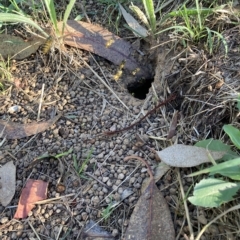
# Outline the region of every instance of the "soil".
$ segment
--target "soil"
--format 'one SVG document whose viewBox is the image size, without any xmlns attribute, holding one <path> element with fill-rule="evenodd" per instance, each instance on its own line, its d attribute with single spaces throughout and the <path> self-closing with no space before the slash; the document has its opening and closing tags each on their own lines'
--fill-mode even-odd
<svg viewBox="0 0 240 240">
<path fill-rule="evenodd" d="M 0 98 L 0 116 L 3 121 L 9 119 L 14 122 L 28 124 L 38 120 L 38 109 L 43 89 L 43 100 L 40 116 L 40 121 L 51 119 L 56 115 L 63 114 L 58 121 L 45 131 L 30 137 L 2 141 L 0 149 L 1 165 L 12 160 L 16 166 L 16 192 L 10 204 L 6 207 L 0 206 L 0 240 L 17 239 L 21 240 L 36 239 L 37 234 L 40 239 L 88 239 L 82 236 L 91 220 L 112 235 L 112 239 L 123 239 L 133 210 L 141 194 L 141 187 L 144 180 L 149 177 L 146 166 L 135 160 L 123 161 L 126 156 L 136 155 L 145 159 L 154 171 L 160 163 L 153 150 L 159 151 L 175 143 L 192 145 L 200 140 L 208 138 L 222 139 L 222 126 L 226 123 L 232 123 L 239 127 L 239 113 L 233 100 L 239 92 L 240 83 L 238 66 L 239 56 L 239 28 L 230 26 L 224 32 L 229 48 L 228 58 L 224 56 L 224 47 L 220 44 L 218 51 L 210 56 L 205 50 L 193 45 L 185 48 L 177 41 L 170 41 L 168 34 L 160 36 L 155 46 L 159 45 L 153 58 L 155 75 L 152 85 L 143 83 L 140 93 L 147 96 L 143 99 L 136 98 L 125 84 L 124 75 L 116 82 L 113 77 L 118 67 L 102 58 L 83 50 L 67 48 L 67 55 L 54 48 L 45 56 L 40 50 L 30 57 L 21 61 L 16 61 L 12 66 L 13 85 L 6 90 Z M 177 170 L 172 168 L 156 183 L 167 202 L 171 213 L 177 239 L 187 239 L 189 231 L 177 177 Z M 42 180 L 48 182 L 47 201 L 36 205 L 26 219 L 17 220 L 13 218 L 23 188 L 29 178 Z M 239 239 L 239 214 L 229 213 L 208 228 L 201 239 Z M 237 204 L 237 200 L 226 206 L 216 209 L 197 208 L 188 202 L 190 218 L 195 236 L 203 226 L 232 205 Z M 95 15 L 88 14 L 91 21 L 101 25 L 116 33 L 116 28 L 109 24 L 107 16 L 112 8 L 108 9 L 97 1 L 89 1 L 86 6 L 87 14 L 97 4 Z M 166 100 L 173 92 L 177 95 L 176 99 L 155 111 L 132 128 L 117 134 L 110 135 L 103 132 L 122 129 L 137 121 L 160 102 Z M 195 169 L 179 169 L 185 194 L 192 187 L 193 179 L 184 177 Z M 166 140 L 175 111 L 179 111 L 179 118 L 175 134 L 170 140 Z M 125 21 L 121 20 L 118 35 L 132 43 L 137 40 L 131 33 L 122 27 Z M 103 219 L 105 209 L 114 202 L 119 202 L 108 217 Z M 85 66 L 84 61 L 104 80 L 113 91 L 109 90 L 89 68 Z M 146 46 L 142 44 L 139 50 L 151 57 Z M 17 112 L 9 113 L 9 108 L 15 105 L 20 106 Z M 68 155 L 57 158 L 53 156 L 70 151 Z M 125 192 L 131 192 L 130 196 L 123 198 Z M 45 158 L 36 160 L 45 154 Z M 103 239 L 95 237 L 89 239 Z"/>
</svg>

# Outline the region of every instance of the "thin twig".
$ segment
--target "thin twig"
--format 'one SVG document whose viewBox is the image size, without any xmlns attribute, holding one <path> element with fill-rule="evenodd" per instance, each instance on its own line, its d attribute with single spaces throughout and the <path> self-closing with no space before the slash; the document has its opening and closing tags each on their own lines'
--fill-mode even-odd
<svg viewBox="0 0 240 240">
<path fill-rule="evenodd" d="M 136 159 L 140 161 L 144 164 L 146 165 L 148 173 L 150 176 L 150 180 L 153 180 L 154 182 L 154 177 L 150 166 L 149 165 L 146 161 L 146 160 L 142 158 L 135 155 L 131 155 L 131 156 L 126 157 L 125 156 L 124 161 L 126 161 L 130 159 Z"/>
<path fill-rule="evenodd" d="M 41 95 L 39 105 L 37 119 L 38 122 L 40 119 L 40 117 L 41 109 L 43 101 L 43 97 L 45 84 L 43 84 L 42 87 Z"/>
<path fill-rule="evenodd" d="M 232 211 L 234 211 L 240 209 L 240 204 L 235 206 L 234 206 L 227 210 L 222 213 L 215 218 L 203 227 L 203 228 L 197 236 L 195 240 L 200 240 L 201 237 L 204 232 L 209 226 L 220 218 L 227 214 L 228 213 Z"/>
<path fill-rule="evenodd" d="M 178 168 L 177 170 L 177 175 L 179 183 L 182 196 L 182 197 L 184 204 L 185 212 L 188 224 L 190 234 L 190 238 L 188 239 L 193 240 L 194 240 L 194 236 L 193 229 L 191 224 L 189 212 L 187 204 L 185 195 L 182 183 L 180 173 Z"/>
<path fill-rule="evenodd" d="M 35 234 L 38 240 L 42 240 L 41 239 L 34 228 L 32 224 L 31 224 L 29 220 L 27 220 L 29 225 Z"/>
<path fill-rule="evenodd" d="M 70 197 L 75 195 L 75 193 L 73 193 L 63 196 L 53 198 L 45 200 L 38 201 L 33 204 L 44 204 L 52 201 L 61 199 L 66 197 Z"/>
<path fill-rule="evenodd" d="M 164 105 L 165 105 L 176 98 L 176 94 L 175 96 L 174 94 L 169 97 L 169 98 L 162 102 L 158 104 L 158 105 L 148 112 L 147 113 L 146 115 L 141 118 L 136 122 L 124 128 L 118 130 L 112 131 L 108 131 L 102 133 L 105 135 L 106 135 L 110 136 L 124 131 L 128 130 L 132 128 L 138 124 L 142 121 L 148 116 L 153 113 L 159 108 Z"/>
</svg>

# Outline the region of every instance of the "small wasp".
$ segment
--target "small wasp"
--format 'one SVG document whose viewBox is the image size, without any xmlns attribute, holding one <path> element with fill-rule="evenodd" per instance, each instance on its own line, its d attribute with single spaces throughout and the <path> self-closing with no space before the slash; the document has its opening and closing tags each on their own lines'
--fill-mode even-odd
<svg viewBox="0 0 240 240">
<path fill-rule="evenodd" d="M 49 36 L 46 40 L 42 47 L 42 52 L 45 54 L 47 54 L 51 48 L 52 46 L 53 40 L 52 36 Z"/>
<path fill-rule="evenodd" d="M 112 39 L 111 39 L 107 41 L 105 45 L 106 48 L 109 48 L 115 41 Z"/>
<path fill-rule="evenodd" d="M 113 77 L 114 80 L 116 81 L 120 80 L 119 79 L 122 75 L 123 71 L 122 70 L 118 70 L 117 72 Z"/>
<path fill-rule="evenodd" d="M 120 63 L 119 68 L 119 70 L 122 70 L 124 67 L 126 63 L 126 61 L 124 60 Z"/>
<path fill-rule="evenodd" d="M 123 73 L 123 69 L 125 65 L 126 61 L 124 59 L 120 64 L 118 68 L 117 72 L 113 77 L 114 80 L 117 81 L 118 81 L 120 77 L 121 77 Z"/>
<path fill-rule="evenodd" d="M 136 68 L 133 72 L 132 70 L 132 75 L 135 76 L 140 70 L 140 68 Z"/>
</svg>

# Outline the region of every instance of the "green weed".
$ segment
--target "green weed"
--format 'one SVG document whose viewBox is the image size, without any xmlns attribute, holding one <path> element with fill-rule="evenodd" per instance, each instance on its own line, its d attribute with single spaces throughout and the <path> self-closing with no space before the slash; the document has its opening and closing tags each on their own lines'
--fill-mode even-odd
<svg viewBox="0 0 240 240">
<path fill-rule="evenodd" d="M 18 1 L 14 0 L 12 0 L 10 5 L 7 7 L 0 5 L 0 22 L 22 23 L 28 24 L 39 30 L 45 37 L 49 36 L 39 25 L 28 16 L 24 13 L 18 5 Z M 44 0 L 44 3 L 51 22 L 54 30 L 54 31 L 58 37 L 59 36 L 63 33 L 63 31 L 72 9 L 76 1 L 77 0 L 70 0 L 64 13 L 63 20 L 63 29 L 59 30 L 57 26 L 58 19 L 57 18 L 55 5 L 53 0 Z"/>
<path fill-rule="evenodd" d="M 86 158 L 80 166 L 77 160 L 76 155 L 73 155 L 73 164 L 74 168 L 78 174 L 80 178 L 81 177 L 85 178 L 84 177 L 83 173 L 84 171 L 86 166 L 91 158 L 93 151 L 93 149 L 91 149 L 88 154 Z"/>
<path fill-rule="evenodd" d="M 112 201 L 112 197 L 110 197 L 110 202 L 106 208 L 102 210 L 101 214 L 103 219 L 106 221 L 110 216 L 114 209 L 113 206 L 114 208 L 114 202 Z"/>
<path fill-rule="evenodd" d="M 196 176 L 202 174 L 209 174 L 209 178 L 203 179 L 194 187 L 193 195 L 187 199 L 193 204 L 198 206 L 207 207 L 217 207 L 234 199 L 234 196 L 240 188 L 240 158 L 237 152 L 233 152 L 230 146 L 224 144 L 219 140 L 210 139 L 199 142 L 195 146 L 204 147 L 210 150 L 220 151 L 224 151 L 225 153 L 224 157 L 222 158 L 223 162 L 218 164 L 216 163 L 211 167 L 204 169 L 189 175 L 190 176 Z M 222 128 L 230 138 L 232 142 L 239 151 L 240 149 L 240 130 L 230 125 L 226 125 Z"/>
<path fill-rule="evenodd" d="M 202 8 L 200 5 L 198 0 L 195 1 L 196 7 L 194 8 L 187 8 L 185 4 L 181 9 L 169 13 L 165 16 L 163 18 L 158 24 L 159 25 L 163 24 L 166 21 L 170 19 L 176 18 L 179 23 L 156 33 L 160 34 L 166 31 L 172 30 L 176 34 L 180 33 L 181 39 L 186 46 L 188 41 L 195 43 L 199 43 L 204 42 L 204 43 L 210 54 L 212 54 L 218 44 L 215 44 L 221 41 L 223 43 L 225 50 L 226 55 L 228 53 L 228 47 L 226 41 L 221 33 L 214 30 L 207 26 L 208 21 L 209 23 L 208 17 L 213 16 L 213 14 L 217 12 L 220 8 Z"/>
</svg>

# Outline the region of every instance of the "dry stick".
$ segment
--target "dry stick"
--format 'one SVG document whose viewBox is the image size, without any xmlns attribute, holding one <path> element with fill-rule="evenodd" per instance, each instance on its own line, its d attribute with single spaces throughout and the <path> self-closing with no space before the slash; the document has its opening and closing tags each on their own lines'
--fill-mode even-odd
<svg viewBox="0 0 240 240">
<path fill-rule="evenodd" d="M 38 201 L 33 204 L 45 204 L 50 202 L 53 201 L 68 197 L 74 196 L 75 194 L 76 193 L 73 193 L 69 194 L 62 196 L 49 199 Z"/>
<path fill-rule="evenodd" d="M 148 227 L 148 231 L 147 236 L 152 236 L 151 235 L 151 228 L 152 214 L 153 216 L 152 212 L 151 201 L 152 203 L 151 199 L 153 195 L 153 184 L 155 184 L 155 182 L 153 174 L 151 169 L 149 165 L 146 160 L 140 157 L 133 155 L 131 156 L 125 157 L 124 160 L 125 161 L 133 158 L 139 160 L 144 164 L 147 166 L 147 170 L 149 175 L 150 175 L 150 193 L 149 208 L 149 212 Z M 149 239 L 148 237 L 146 238 Z"/>
<path fill-rule="evenodd" d="M 30 222 L 29 219 L 27 221 L 29 225 L 35 234 L 38 240 L 42 240 L 41 239 L 33 226 Z"/>
<path fill-rule="evenodd" d="M 40 100 L 38 112 L 37 119 L 38 122 L 40 120 L 40 116 L 43 99 L 43 96 L 45 84 L 43 84 L 42 87 L 41 95 Z"/>
<path fill-rule="evenodd" d="M 177 177 L 180 185 L 180 188 L 184 204 L 185 211 L 188 224 L 190 235 L 190 240 L 194 240 L 194 235 L 191 223 L 190 218 L 189 212 L 186 200 L 184 191 L 182 183 L 180 173 L 178 168 L 177 171 L 177 175 L 178 173 Z"/>
<path fill-rule="evenodd" d="M 238 205 L 237 205 L 233 207 L 232 207 L 221 214 L 219 215 L 203 227 L 203 228 L 197 236 L 195 240 L 200 240 L 201 237 L 204 232 L 209 226 L 220 218 L 224 216 L 226 214 L 232 211 L 234 211 L 240 209 L 240 204 Z"/>
<path fill-rule="evenodd" d="M 164 105 L 165 105 L 170 102 L 176 98 L 176 95 L 174 94 L 169 97 L 169 98 L 162 102 L 158 104 L 158 105 L 148 112 L 147 113 L 146 115 L 141 118 L 136 122 L 132 124 L 131 125 L 121 129 L 113 131 L 109 131 L 103 132 L 104 135 L 108 135 L 108 136 L 112 135 L 128 130 L 132 128 L 138 124 L 142 121 L 148 116 L 154 112 L 159 108 Z"/>
<path fill-rule="evenodd" d="M 154 182 L 154 177 L 151 169 L 149 165 L 146 161 L 146 160 L 142 158 L 135 155 L 131 155 L 131 156 L 126 157 L 125 156 L 124 161 L 126 161 L 130 159 L 135 159 L 140 160 L 143 164 L 147 166 L 147 170 L 149 175 L 150 175 L 150 179 L 151 181 L 153 180 Z"/>
</svg>

